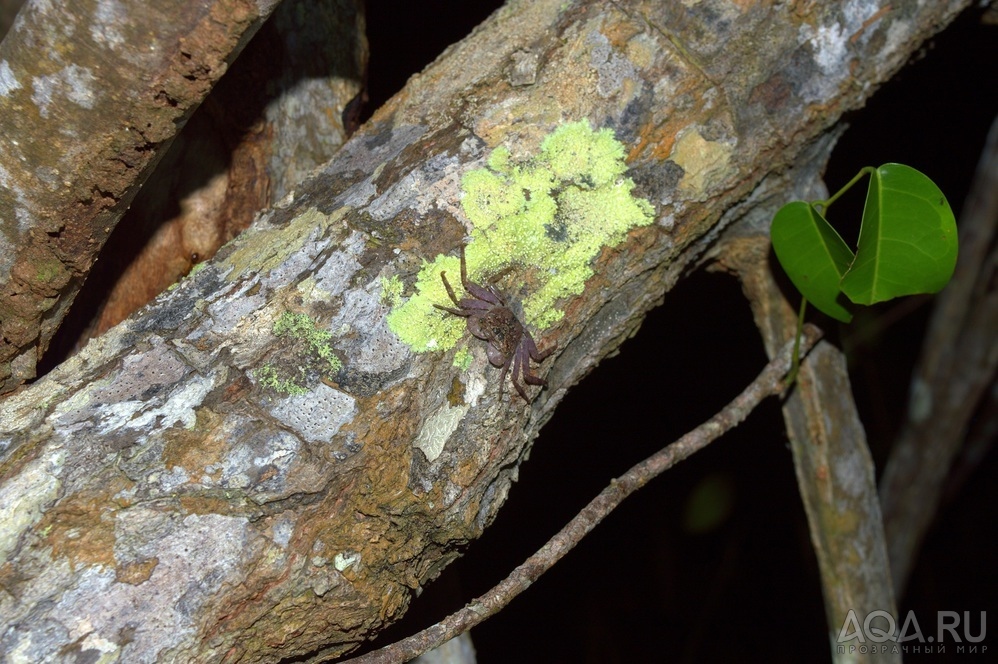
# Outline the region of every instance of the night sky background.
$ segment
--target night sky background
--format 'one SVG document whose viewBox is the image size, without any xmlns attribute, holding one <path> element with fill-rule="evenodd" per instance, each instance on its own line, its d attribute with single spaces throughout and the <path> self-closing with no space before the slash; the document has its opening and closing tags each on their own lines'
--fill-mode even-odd
<svg viewBox="0 0 998 664">
<path fill-rule="evenodd" d="M 733 432 L 637 492 L 564 559 L 505 610 L 472 631 L 479 662 L 649 662 L 830 661 L 819 579 L 778 402 L 770 399 Z M 738 284 L 732 277 L 701 272 L 685 279 L 645 321 L 639 333 L 569 393 L 539 437 L 495 524 L 413 604 L 406 618 L 383 634 L 374 645 L 381 646 L 429 625 L 490 588 L 546 541 L 613 478 L 714 414 L 755 377 L 767 359 Z M 998 27 L 981 23 L 982 9 L 972 8 L 932 41 L 862 109 L 844 119 L 850 127 L 837 146 L 825 177 L 832 192 L 864 166 L 897 161 L 927 173 L 944 190 L 958 218 L 988 127 L 998 111 Z M 900 610 L 913 609 L 924 632 L 934 631 L 937 610 L 980 611 L 998 606 L 995 559 L 998 459 L 993 448 L 977 469 L 950 493 L 925 544 Z M 368 115 L 455 41 L 460 40 L 502 3 L 447 0 L 411 3 L 368 1 L 370 49 Z M 899 313 L 889 304 L 877 308 L 854 335 L 830 333 L 850 350 L 850 374 L 878 468 L 882 467 L 906 403 L 908 383 L 932 303 L 926 298 L 868 339 L 879 317 Z M 860 214 L 865 189 L 836 204 L 836 215 Z M 959 659 L 951 646 L 949 653 L 906 657 L 906 661 L 944 662 Z"/>
</svg>

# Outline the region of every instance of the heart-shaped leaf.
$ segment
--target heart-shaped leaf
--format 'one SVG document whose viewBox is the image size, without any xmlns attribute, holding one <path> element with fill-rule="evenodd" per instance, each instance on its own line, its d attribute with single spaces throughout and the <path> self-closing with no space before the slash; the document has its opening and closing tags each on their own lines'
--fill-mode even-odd
<svg viewBox="0 0 998 664">
<path fill-rule="evenodd" d="M 814 207 L 802 201 L 795 201 L 782 207 L 775 216 L 770 229 L 771 241 L 777 258 L 795 286 L 809 302 L 824 313 L 842 322 L 849 323 L 853 315 L 844 305 L 845 300 L 840 290 L 840 283 L 854 257 L 852 252 L 838 234 Z"/>
<path fill-rule="evenodd" d="M 927 176 L 912 168 L 899 164 L 885 164 L 877 169 L 871 177 L 855 260 L 841 282 L 841 289 L 854 303 L 867 305 L 905 295 L 937 292 L 946 285 L 953 273 L 957 257 L 958 243 L 955 218 L 943 193 Z"/>
</svg>

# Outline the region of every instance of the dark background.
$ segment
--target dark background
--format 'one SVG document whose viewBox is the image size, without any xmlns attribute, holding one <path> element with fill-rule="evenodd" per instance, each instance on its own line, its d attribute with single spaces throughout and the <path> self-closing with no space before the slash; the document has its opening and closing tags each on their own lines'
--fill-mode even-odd
<svg viewBox="0 0 998 664">
<path fill-rule="evenodd" d="M 770 399 L 736 430 L 633 495 L 573 551 L 500 614 L 471 631 L 480 662 L 647 662 L 830 661 L 819 578 L 778 403 Z M 683 281 L 645 321 L 639 333 L 570 392 L 540 436 L 495 524 L 413 604 L 405 620 L 382 635 L 374 645 L 383 645 L 429 625 L 491 587 L 539 547 L 617 475 L 711 416 L 753 379 L 766 360 L 747 305 L 734 278 L 701 272 Z M 825 179 L 833 192 L 864 166 L 896 161 L 915 167 L 936 180 L 958 216 L 989 124 L 998 112 L 998 27 L 982 24 L 976 7 L 925 46 L 904 70 L 876 93 L 868 105 L 845 119 L 850 127 L 836 148 Z M 914 610 L 924 634 L 934 633 L 937 610 L 980 611 L 997 605 L 994 509 L 998 460 L 993 449 L 964 483 L 952 488 L 923 549 L 900 611 Z M 881 468 L 903 412 L 909 380 L 932 302 L 928 300 L 875 308 L 838 337 L 850 353 L 852 380 L 877 465 Z M 452 43 L 462 38 L 501 4 L 447 0 L 406 3 L 368 1 L 368 32 L 371 45 L 368 115 Z M 865 186 L 836 205 L 835 215 L 859 217 Z M 907 661 L 952 661 L 959 658 L 951 645 L 948 653 L 905 657 Z"/>
</svg>

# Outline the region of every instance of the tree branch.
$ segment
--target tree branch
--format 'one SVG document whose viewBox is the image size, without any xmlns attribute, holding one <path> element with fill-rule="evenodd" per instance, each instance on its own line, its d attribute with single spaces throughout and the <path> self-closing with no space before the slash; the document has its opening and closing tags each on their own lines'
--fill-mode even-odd
<svg viewBox="0 0 998 664">
<path fill-rule="evenodd" d="M 63 3 L 56 11 L 49 2 L 27 2 L 0 46 L 0 115 L 4 123 L 0 138 L 0 280 L 0 395 L 35 376 L 36 362 L 44 352 L 108 236 L 179 129 L 278 2 L 246 0 L 174 0 L 152 3 L 133 1 L 104 6 L 99 3 Z"/>
<path fill-rule="evenodd" d="M 935 299 L 933 312 L 911 383 L 907 414 L 884 469 L 880 487 L 894 586 L 900 594 L 905 587 L 923 539 L 939 509 L 944 482 L 966 437 L 968 425 L 988 386 L 994 383 L 998 362 L 994 339 L 998 338 L 998 287 L 994 276 L 998 265 L 998 247 L 994 243 L 998 218 L 998 118 L 993 120 L 959 224 L 960 253 L 953 279 Z"/>
<path fill-rule="evenodd" d="M 623 341 L 720 232 L 725 211 L 750 193 L 767 174 L 782 169 L 904 62 L 911 50 L 967 2 L 899 0 L 871 22 L 840 3 L 804 3 L 797 12 L 778 11 L 779 3 L 733 3 L 720 15 L 711 3 L 514 0 L 416 77 L 323 167 L 189 278 L 29 387 L 0 402 L 0 606 L 6 646 L 40 662 L 76 648 L 84 657 L 141 660 L 270 662 L 314 653 L 345 654 L 404 612 L 414 592 L 431 580 L 493 520 L 535 435 L 571 386 Z M 547 181 L 536 159 L 557 131 L 586 126 L 602 131 L 595 151 L 564 149 L 559 169 L 611 158 L 611 167 L 550 190 L 566 198 L 546 210 L 555 220 L 531 239 L 559 242 L 556 259 L 575 249 L 598 250 L 571 274 L 518 264 L 503 284 L 517 300 L 534 294 L 537 279 L 589 275 L 581 288 L 564 291 L 537 343 L 559 349 L 539 367 L 549 386 L 529 405 L 500 395 L 484 346 L 465 333 L 466 353 L 408 345 L 388 325 L 388 314 L 415 297 L 424 263 L 455 258 L 457 247 L 482 229 L 468 214 L 469 203 L 532 204 L 549 199 L 506 190 L 469 201 L 465 187 L 472 172 L 493 183 L 532 172 L 532 188 Z M 620 196 L 580 206 L 598 180 L 615 187 L 633 180 L 647 224 L 608 243 L 578 244 L 587 229 L 604 224 Z M 532 77 L 512 66 L 518 62 L 536 62 Z M 580 219 L 586 212 L 599 216 L 588 228 Z M 626 155 L 626 172 L 618 170 L 615 155 Z M 517 217 L 498 230 L 520 229 Z"/>
<path fill-rule="evenodd" d="M 628 497 L 660 474 L 701 450 L 739 424 L 766 398 L 780 393 L 784 387 L 782 379 L 789 369 L 794 342 L 790 341 L 784 346 L 753 381 L 731 402 L 711 418 L 655 454 L 640 462 L 614 480 L 539 550 L 511 572 L 504 580 L 460 610 L 418 633 L 365 655 L 344 660 L 344 664 L 399 664 L 409 661 L 472 628 L 500 611 L 562 558 Z M 813 326 L 805 326 L 800 352 L 802 359 L 820 338 L 821 332 Z"/>
</svg>

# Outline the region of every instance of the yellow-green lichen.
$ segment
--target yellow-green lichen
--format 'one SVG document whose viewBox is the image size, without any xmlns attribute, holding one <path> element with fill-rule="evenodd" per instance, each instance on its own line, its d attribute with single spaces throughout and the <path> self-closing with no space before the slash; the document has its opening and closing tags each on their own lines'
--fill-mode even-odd
<svg viewBox="0 0 998 664">
<path fill-rule="evenodd" d="M 463 320 L 435 308 L 433 303 L 451 303 L 440 278 L 441 270 L 457 278 L 456 283 L 460 282 L 459 258 L 450 256 L 439 255 L 430 263 L 424 263 L 417 277 L 416 293 L 402 304 L 392 309 L 387 318 L 388 326 L 399 338 L 416 352 L 451 349 L 462 336 L 465 325 Z"/>
<path fill-rule="evenodd" d="M 454 353 L 453 366 L 462 370 L 465 371 L 470 367 L 472 359 L 472 355 L 467 347 L 463 347 Z"/>
<path fill-rule="evenodd" d="M 540 153 L 530 160 L 515 162 L 506 148 L 499 146 L 487 157 L 487 167 L 467 172 L 462 179 L 462 207 L 473 227 L 465 255 L 470 279 L 480 282 L 509 268 L 521 274 L 531 290 L 521 301 L 526 324 L 541 331 L 559 320 L 565 313 L 556 306 L 560 299 L 580 294 L 592 272 L 591 263 L 603 247 L 620 243 L 631 228 L 651 224 L 655 215 L 651 203 L 633 196 L 634 181 L 626 177 L 625 149 L 609 129 L 594 131 L 585 120 L 560 126 L 542 142 Z M 458 257 L 439 255 L 419 271 L 413 295 L 404 303 L 394 307 L 388 318 L 389 327 L 416 352 L 451 349 L 465 333 L 465 320 L 434 308 L 433 303 L 452 306 L 439 276 L 443 270 L 461 295 Z"/>
<path fill-rule="evenodd" d="M 404 285 L 398 275 L 392 275 L 390 278 L 381 278 L 381 284 L 382 288 L 381 295 L 381 300 L 390 307 L 394 307 L 401 303 Z"/>
</svg>

